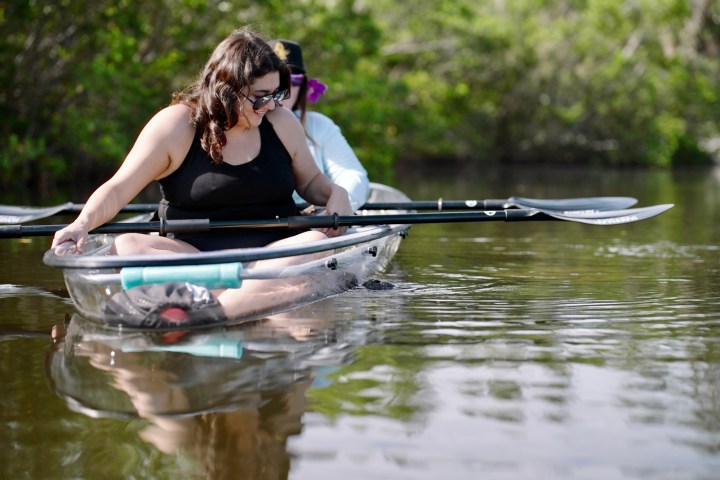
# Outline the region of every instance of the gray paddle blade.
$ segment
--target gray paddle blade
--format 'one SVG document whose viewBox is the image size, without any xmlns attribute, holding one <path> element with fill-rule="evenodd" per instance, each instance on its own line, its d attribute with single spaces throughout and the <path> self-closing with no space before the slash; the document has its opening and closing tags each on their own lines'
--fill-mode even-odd
<svg viewBox="0 0 720 480">
<path fill-rule="evenodd" d="M 520 208 L 533 208 L 545 211 L 549 210 L 570 215 L 586 213 L 619 210 L 628 208 L 637 203 L 637 199 L 630 197 L 596 197 L 574 198 L 542 200 L 522 197 L 510 197 L 507 202 Z"/>
<path fill-rule="evenodd" d="M 18 224 L 49 217 L 61 212 L 73 205 L 71 202 L 63 204 L 49 207 L 33 207 L 4 205 L 0 205 L 0 224 Z"/>
<path fill-rule="evenodd" d="M 594 212 L 574 213 L 570 214 L 543 210 L 545 214 L 558 219 L 594 225 L 617 225 L 635 222 L 647 219 L 658 215 L 668 210 L 674 206 L 673 204 L 664 204 L 654 206 L 638 208 L 617 210 L 602 212 Z"/>
</svg>

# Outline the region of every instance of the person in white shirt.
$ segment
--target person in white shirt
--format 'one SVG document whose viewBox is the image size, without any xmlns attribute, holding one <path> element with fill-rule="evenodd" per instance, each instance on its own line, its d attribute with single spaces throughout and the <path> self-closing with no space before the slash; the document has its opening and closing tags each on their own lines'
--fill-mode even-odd
<svg viewBox="0 0 720 480">
<path fill-rule="evenodd" d="M 291 77 L 290 97 L 282 102 L 284 106 L 296 114 L 305 128 L 308 146 L 319 168 L 335 183 L 347 190 L 352 207 L 357 209 L 366 202 L 369 192 L 369 181 L 367 172 L 360 162 L 339 128 L 332 119 L 318 112 L 307 110 L 307 101 L 315 103 L 328 87 L 314 78 L 308 78 L 304 65 L 301 46 L 293 41 L 280 39 L 269 42 L 275 52 L 290 67 Z M 294 197 L 298 203 L 302 202 L 297 192 Z"/>
</svg>

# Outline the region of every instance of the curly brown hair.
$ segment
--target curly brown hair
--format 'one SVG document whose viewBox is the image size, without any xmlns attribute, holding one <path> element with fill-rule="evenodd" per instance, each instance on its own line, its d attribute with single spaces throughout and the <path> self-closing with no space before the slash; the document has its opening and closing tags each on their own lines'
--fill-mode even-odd
<svg viewBox="0 0 720 480">
<path fill-rule="evenodd" d="M 257 34 L 245 28 L 241 28 L 234 31 L 216 47 L 196 81 L 184 90 L 173 95 L 173 104 L 180 103 L 189 106 L 193 125 L 200 132 L 202 148 L 207 152 L 215 163 L 221 163 L 223 159 L 222 150 L 227 141 L 225 132 L 238 123 L 238 111 L 243 112 L 243 102 L 239 102 L 239 93 L 242 89 L 255 83 L 257 79 L 274 72 L 278 72 L 280 77 L 280 90 L 289 90 L 290 83 L 289 70 L 264 39 Z"/>
</svg>

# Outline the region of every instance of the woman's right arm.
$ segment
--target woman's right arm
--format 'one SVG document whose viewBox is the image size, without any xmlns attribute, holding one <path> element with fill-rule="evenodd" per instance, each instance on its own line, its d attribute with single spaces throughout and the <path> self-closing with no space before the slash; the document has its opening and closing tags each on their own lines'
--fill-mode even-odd
<svg viewBox="0 0 720 480">
<path fill-rule="evenodd" d="M 116 173 L 93 193 L 74 222 L 56 233 L 51 248 L 55 248 L 66 242 L 71 242 L 58 249 L 65 253 L 82 250 L 89 231 L 109 221 L 144 188 L 152 181 L 170 174 L 179 166 L 190 146 L 195 131 L 190 122 L 190 113 L 186 106 L 174 105 L 160 111 L 148 122 L 139 135 L 132 149 Z"/>
</svg>

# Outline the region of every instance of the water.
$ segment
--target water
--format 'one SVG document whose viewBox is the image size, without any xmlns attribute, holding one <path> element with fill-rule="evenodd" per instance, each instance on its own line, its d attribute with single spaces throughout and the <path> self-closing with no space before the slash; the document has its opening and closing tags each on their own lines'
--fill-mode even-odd
<svg viewBox="0 0 720 480">
<path fill-rule="evenodd" d="M 403 177 L 396 185 L 417 199 L 505 198 L 513 194 L 545 198 L 602 195 L 634 195 L 642 205 L 676 202 L 676 207 L 657 218 L 624 226 L 602 227 L 560 222 L 415 225 L 384 278 L 396 285 L 394 291 L 355 290 L 255 325 L 174 337 L 108 335 L 74 316 L 59 273 L 40 263 L 48 239 L 0 241 L 0 380 L 4 386 L 1 402 L 0 478 L 276 478 L 498 479 L 595 478 L 712 479 L 720 466 L 720 276 L 720 170 L 672 172 L 523 169 L 510 170 L 434 172 Z"/>
</svg>

